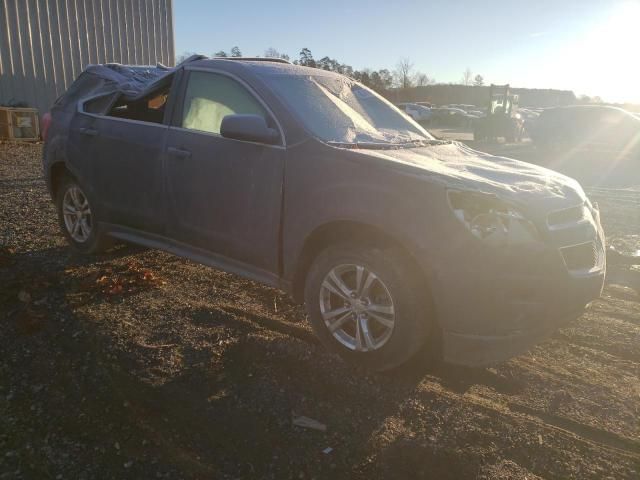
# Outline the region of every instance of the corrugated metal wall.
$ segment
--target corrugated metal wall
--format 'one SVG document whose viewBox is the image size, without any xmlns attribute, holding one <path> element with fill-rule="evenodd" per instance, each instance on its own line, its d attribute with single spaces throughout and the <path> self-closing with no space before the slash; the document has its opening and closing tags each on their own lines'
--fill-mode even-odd
<svg viewBox="0 0 640 480">
<path fill-rule="evenodd" d="M 43 112 L 48 110 L 57 97 L 62 93 L 87 65 L 112 62 L 140 65 L 162 63 L 169 66 L 175 63 L 172 0 L 0 0 L 0 104 L 12 101 L 23 101 Z"/>
</svg>

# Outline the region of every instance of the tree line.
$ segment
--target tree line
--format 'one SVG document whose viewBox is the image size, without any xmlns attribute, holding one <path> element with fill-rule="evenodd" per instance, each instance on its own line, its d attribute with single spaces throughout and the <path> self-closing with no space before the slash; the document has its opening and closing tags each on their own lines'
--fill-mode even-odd
<svg viewBox="0 0 640 480">
<path fill-rule="evenodd" d="M 368 68 L 357 70 L 349 65 L 327 56 L 316 60 L 309 48 L 302 48 L 297 57 L 292 61 L 289 55 L 270 47 L 264 51 L 263 57 L 284 59 L 298 65 L 321 69 L 342 74 L 352 78 L 372 89 L 380 93 L 388 92 L 392 87 L 404 89 L 435 84 L 436 79 L 416 69 L 412 61 L 407 58 L 400 59 L 394 70 L 384 69 L 375 70 Z M 472 72 L 468 67 L 463 73 L 460 83 L 464 85 L 484 86 L 484 78 L 478 74 L 474 77 Z M 242 57 L 242 52 L 238 46 L 234 46 L 228 51 L 220 50 L 212 54 L 213 57 Z M 184 52 L 176 58 L 176 63 L 179 63 L 195 53 L 191 52 Z"/>
</svg>

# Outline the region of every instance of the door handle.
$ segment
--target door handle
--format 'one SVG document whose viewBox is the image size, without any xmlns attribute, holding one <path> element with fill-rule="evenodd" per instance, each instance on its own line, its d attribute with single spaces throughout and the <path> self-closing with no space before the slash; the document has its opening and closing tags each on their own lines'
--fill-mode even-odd
<svg viewBox="0 0 640 480">
<path fill-rule="evenodd" d="M 185 159 L 191 157 L 191 153 L 190 151 L 174 147 L 168 147 L 167 150 L 168 154 L 174 157 Z"/>
<path fill-rule="evenodd" d="M 81 127 L 79 130 L 80 133 L 84 135 L 91 136 L 97 136 L 98 133 L 97 130 L 91 128 Z"/>
</svg>

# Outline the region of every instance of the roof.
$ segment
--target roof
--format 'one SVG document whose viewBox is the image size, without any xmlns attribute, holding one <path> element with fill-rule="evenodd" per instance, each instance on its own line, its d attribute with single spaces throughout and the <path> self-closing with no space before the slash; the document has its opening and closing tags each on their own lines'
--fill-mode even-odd
<svg viewBox="0 0 640 480">
<path fill-rule="evenodd" d="M 225 57 L 216 57 L 212 58 L 202 57 L 192 62 L 192 65 L 207 68 L 215 68 L 221 65 L 231 66 L 236 65 L 241 68 L 247 69 L 257 75 L 280 75 L 325 76 L 340 77 L 344 75 L 321 69 L 297 65 L 279 59 L 259 58 Z"/>
<path fill-rule="evenodd" d="M 282 58 L 272 57 L 211 57 L 217 59 L 232 60 L 237 61 L 252 61 L 271 62 L 289 64 L 293 64 L 287 60 Z"/>
<path fill-rule="evenodd" d="M 160 64 L 153 66 L 144 66 L 124 65 L 113 63 L 107 64 L 89 65 L 66 94 L 61 97 L 56 105 L 67 105 L 75 102 L 80 99 L 102 94 L 119 93 L 129 100 L 141 98 L 165 84 L 178 69 L 187 66 L 194 66 L 214 69 L 224 65 L 224 69 L 231 71 L 245 69 L 255 76 L 270 75 L 331 76 L 341 78 L 340 74 L 319 69 L 291 64 L 283 59 L 269 58 L 217 57 L 211 58 L 201 55 L 193 55 L 176 66 L 171 68 Z M 73 95 L 67 95 L 73 90 Z"/>
</svg>

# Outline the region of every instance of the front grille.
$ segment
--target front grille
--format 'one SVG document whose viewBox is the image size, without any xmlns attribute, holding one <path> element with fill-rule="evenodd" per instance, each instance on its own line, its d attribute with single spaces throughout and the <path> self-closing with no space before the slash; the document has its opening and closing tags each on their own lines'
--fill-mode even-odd
<svg viewBox="0 0 640 480">
<path fill-rule="evenodd" d="M 562 255 L 567 269 L 572 272 L 585 271 L 589 271 L 595 268 L 601 268 L 603 265 L 603 260 L 604 254 L 602 246 L 598 238 L 598 240 L 567 247 L 561 248 Z"/>
<path fill-rule="evenodd" d="M 552 229 L 579 222 L 585 218 L 585 207 L 582 205 L 577 206 L 553 212 L 548 215 L 547 220 L 548 226 Z"/>
</svg>

